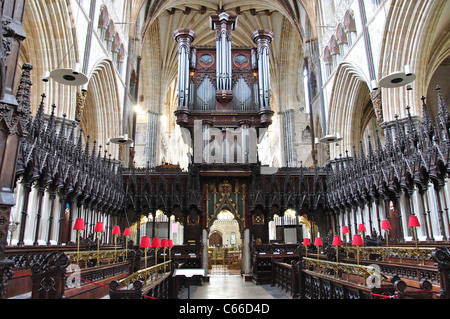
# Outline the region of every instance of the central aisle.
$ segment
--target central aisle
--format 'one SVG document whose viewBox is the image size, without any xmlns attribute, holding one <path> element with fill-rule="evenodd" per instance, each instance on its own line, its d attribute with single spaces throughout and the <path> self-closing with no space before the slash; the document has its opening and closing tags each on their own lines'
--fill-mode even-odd
<svg viewBox="0 0 450 319">
<path fill-rule="evenodd" d="M 212 275 L 209 280 L 209 282 L 204 282 L 202 286 L 190 286 L 190 299 L 289 299 L 288 297 L 275 287 L 271 287 L 270 285 L 256 285 L 252 282 L 245 281 L 240 275 L 216 276 Z M 185 288 L 180 296 L 180 299 L 187 299 L 187 288 Z"/>
</svg>

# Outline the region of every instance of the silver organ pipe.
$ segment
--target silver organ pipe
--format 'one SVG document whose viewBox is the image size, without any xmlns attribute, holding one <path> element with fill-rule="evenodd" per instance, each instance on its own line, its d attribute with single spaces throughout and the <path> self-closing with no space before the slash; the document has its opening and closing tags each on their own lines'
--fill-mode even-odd
<svg viewBox="0 0 450 319">
<path fill-rule="evenodd" d="M 203 142 L 203 146 L 202 150 L 203 156 L 203 162 L 209 163 L 209 152 L 205 151 L 206 149 L 207 151 L 207 147 L 210 141 L 209 126 L 209 124 L 203 124 L 202 126 Z"/>
<path fill-rule="evenodd" d="M 217 16 L 211 16 L 210 24 L 212 29 L 215 30 L 216 38 L 216 56 L 217 60 L 216 65 L 216 71 L 217 91 L 231 91 L 232 75 L 231 52 L 231 30 L 234 30 L 237 22 L 237 16 L 231 16 L 225 12 L 223 12 Z"/>
<path fill-rule="evenodd" d="M 252 36 L 253 40 L 257 45 L 258 69 L 259 88 L 260 106 L 260 110 L 270 110 L 270 83 L 269 56 L 270 54 L 269 45 L 273 38 L 273 32 L 269 30 L 258 30 L 253 32 Z"/>
<path fill-rule="evenodd" d="M 196 106 L 198 110 L 214 110 L 215 108 L 215 89 L 209 77 L 205 77 L 198 87 L 197 90 L 197 98 L 196 100 L 197 106 Z"/>
<path fill-rule="evenodd" d="M 251 89 L 246 82 L 242 76 L 240 76 L 235 85 L 233 89 L 233 109 L 235 110 L 239 110 L 246 111 L 251 110 L 252 104 L 252 94 Z"/>
<path fill-rule="evenodd" d="M 178 109 L 182 109 L 187 110 L 189 106 L 189 82 L 190 50 L 190 46 L 191 42 L 195 39 L 196 35 L 194 31 L 189 29 L 176 29 L 173 35 L 179 46 L 178 49 L 178 85 L 177 89 L 178 95 Z"/>
</svg>

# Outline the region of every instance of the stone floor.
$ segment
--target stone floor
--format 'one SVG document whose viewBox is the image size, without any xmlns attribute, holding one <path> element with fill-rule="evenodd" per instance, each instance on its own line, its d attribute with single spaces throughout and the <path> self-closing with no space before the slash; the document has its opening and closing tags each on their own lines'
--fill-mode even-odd
<svg viewBox="0 0 450 319">
<path fill-rule="evenodd" d="M 188 288 L 183 289 L 179 297 L 181 299 L 188 299 L 188 294 L 189 292 L 189 299 L 289 299 L 289 297 L 287 296 L 278 289 L 269 285 L 256 285 L 250 281 L 245 281 L 243 277 L 239 275 L 224 275 L 226 276 L 211 275 L 208 282 L 204 282 L 202 286 L 191 286 L 188 292 Z"/>
</svg>

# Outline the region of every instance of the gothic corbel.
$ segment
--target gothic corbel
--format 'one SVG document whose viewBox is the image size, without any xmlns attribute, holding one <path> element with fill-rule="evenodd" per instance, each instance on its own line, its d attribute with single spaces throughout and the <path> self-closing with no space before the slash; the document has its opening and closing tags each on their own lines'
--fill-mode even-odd
<svg viewBox="0 0 450 319">
<path fill-rule="evenodd" d="M 372 103 L 376 118 L 379 124 L 383 123 L 383 116 L 382 103 L 381 90 L 374 90 L 370 92 L 370 95 Z"/>
<path fill-rule="evenodd" d="M 75 121 L 80 122 L 81 122 L 82 117 L 85 106 L 86 99 L 87 95 L 87 91 L 86 90 L 82 90 L 77 92 L 76 93 L 76 106 L 75 117 Z"/>
</svg>

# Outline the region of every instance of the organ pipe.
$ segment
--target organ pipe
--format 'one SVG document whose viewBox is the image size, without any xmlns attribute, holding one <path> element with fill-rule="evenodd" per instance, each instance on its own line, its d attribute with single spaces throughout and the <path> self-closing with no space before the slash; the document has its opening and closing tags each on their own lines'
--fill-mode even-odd
<svg viewBox="0 0 450 319">
<path fill-rule="evenodd" d="M 220 95 L 224 91 L 231 92 L 232 80 L 231 46 L 231 31 L 235 29 L 237 22 L 237 16 L 231 16 L 225 12 L 220 13 L 222 14 L 210 16 L 210 26 L 212 30 L 215 30 L 216 42 L 216 68 L 217 94 Z"/>
<path fill-rule="evenodd" d="M 258 73 L 259 87 L 260 110 L 270 110 L 270 84 L 269 61 L 269 56 L 270 52 L 269 45 L 273 38 L 273 32 L 269 30 L 257 30 L 253 32 L 252 37 L 253 41 L 257 44 Z"/>
<path fill-rule="evenodd" d="M 174 31 L 173 35 L 175 39 L 178 43 L 178 85 L 177 89 L 178 97 L 178 106 L 176 114 L 178 122 L 183 122 L 184 118 L 183 113 L 188 112 L 189 106 L 189 87 L 190 83 L 189 78 L 190 54 L 190 46 L 196 35 L 194 31 L 189 29 L 178 29 Z M 180 114 L 180 110 L 181 112 L 181 117 Z"/>
</svg>

